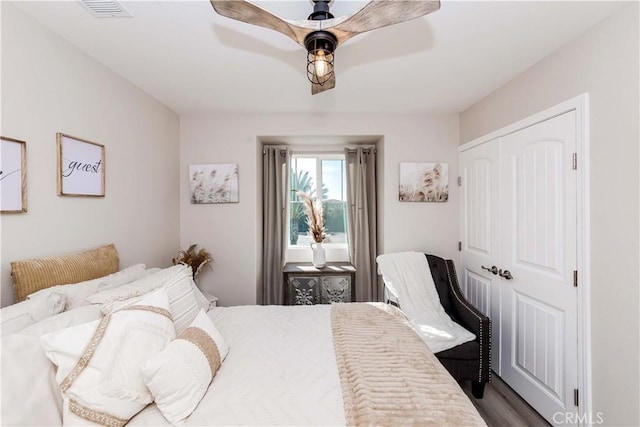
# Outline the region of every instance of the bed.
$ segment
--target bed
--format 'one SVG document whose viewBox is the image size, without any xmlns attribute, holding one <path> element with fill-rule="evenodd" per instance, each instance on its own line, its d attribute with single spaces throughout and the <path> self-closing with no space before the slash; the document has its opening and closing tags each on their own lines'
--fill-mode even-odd
<svg viewBox="0 0 640 427">
<path fill-rule="evenodd" d="M 39 301 L 45 295 L 69 293 L 74 304 L 64 304 L 65 309 L 2 337 L 2 425 L 35 425 L 90 424 L 145 426 L 172 425 L 485 425 L 472 403 L 395 307 L 375 302 L 308 306 L 255 306 L 215 307 L 205 312 L 206 299 L 202 301 L 195 286 L 180 266 L 151 270 L 138 266 L 135 272 L 123 270 L 84 280 L 91 283 L 85 296 L 79 284 L 62 286 L 53 269 L 40 295 L 25 301 Z M 195 339 L 188 341 L 189 332 L 201 332 Z M 209 341 L 215 343 L 213 352 L 207 350 Z M 74 263 L 73 269 L 83 269 L 82 263 Z M 137 325 L 144 325 L 136 332 L 130 332 Z"/>
</svg>

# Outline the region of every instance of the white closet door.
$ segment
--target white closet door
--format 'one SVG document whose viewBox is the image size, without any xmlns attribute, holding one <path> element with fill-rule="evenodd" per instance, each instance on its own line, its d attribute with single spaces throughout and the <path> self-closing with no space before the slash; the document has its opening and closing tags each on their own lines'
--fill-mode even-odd
<svg viewBox="0 0 640 427">
<path fill-rule="evenodd" d="M 488 270 L 498 271 L 500 263 L 500 218 L 499 209 L 500 149 L 499 140 L 494 140 L 460 153 L 460 166 L 462 181 L 462 210 L 461 233 L 462 239 L 461 262 L 461 284 L 466 298 L 492 321 L 493 369 L 499 372 L 500 363 L 499 354 L 495 349 L 499 349 L 500 333 L 500 276 Z"/>
<path fill-rule="evenodd" d="M 574 391 L 577 387 L 577 291 L 573 283 L 573 272 L 576 268 L 576 173 L 573 169 L 573 154 L 576 150 L 576 117 L 572 111 L 505 136 L 501 142 L 501 269 L 509 272 L 513 278 L 502 280 L 502 300 L 501 375 L 508 384 L 552 424 L 554 413 L 575 412 Z"/>
</svg>

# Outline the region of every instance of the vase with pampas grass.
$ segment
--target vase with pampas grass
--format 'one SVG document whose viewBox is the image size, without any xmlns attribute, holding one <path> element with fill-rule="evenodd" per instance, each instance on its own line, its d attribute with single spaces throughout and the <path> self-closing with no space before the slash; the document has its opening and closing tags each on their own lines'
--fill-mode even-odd
<svg viewBox="0 0 640 427">
<path fill-rule="evenodd" d="M 210 253 L 205 249 L 201 247 L 198 251 L 197 244 L 191 244 L 186 251 L 181 249 L 178 253 L 177 257 L 172 259 L 173 265 L 184 264 L 191 267 L 194 281 L 195 282 L 197 277 L 205 266 L 210 266 L 210 263 L 213 259 Z"/>
<path fill-rule="evenodd" d="M 325 250 L 322 244 L 325 240 L 327 236 L 325 232 L 323 211 L 322 202 L 318 200 L 313 200 L 309 194 L 298 190 L 297 194 L 299 198 L 303 203 L 305 209 L 306 221 L 309 227 L 309 231 L 313 240 L 311 244 L 312 254 L 312 263 L 317 268 L 322 268 L 326 266 L 326 255 Z"/>
</svg>

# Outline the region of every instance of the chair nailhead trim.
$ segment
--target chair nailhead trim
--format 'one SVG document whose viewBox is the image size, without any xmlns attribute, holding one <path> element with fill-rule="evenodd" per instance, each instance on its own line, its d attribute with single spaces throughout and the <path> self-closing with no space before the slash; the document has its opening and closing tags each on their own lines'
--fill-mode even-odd
<svg viewBox="0 0 640 427">
<path fill-rule="evenodd" d="M 479 339 L 481 343 L 483 342 L 483 335 L 482 318 L 476 314 L 474 307 L 469 306 L 465 298 L 459 295 L 459 286 L 457 281 L 457 277 L 454 272 L 455 281 L 453 281 L 449 267 L 447 262 L 445 260 L 445 266 L 449 280 L 452 285 L 453 294 L 460 303 L 464 306 L 478 319 L 480 328 L 480 335 Z M 479 364 L 479 369 L 478 382 L 482 381 L 483 366 L 482 362 L 483 358 L 482 344 L 479 348 L 480 353 Z M 491 328 L 489 328 L 489 367 L 491 362 Z M 488 376 L 490 380 L 490 370 Z"/>
</svg>

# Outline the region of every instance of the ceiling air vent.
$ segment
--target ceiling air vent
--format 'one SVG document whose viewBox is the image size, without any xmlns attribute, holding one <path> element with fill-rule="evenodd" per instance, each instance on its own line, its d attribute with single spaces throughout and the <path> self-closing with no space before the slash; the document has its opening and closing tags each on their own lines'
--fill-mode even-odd
<svg viewBox="0 0 640 427">
<path fill-rule="evenodd" d="M 134 16 L 119 3 L 113 0 L 80 0 L 80 4 L 95 17 L 100 18 L 127 17 L 131 17 Z"/>
</svg>

